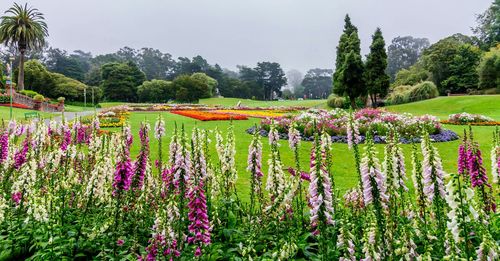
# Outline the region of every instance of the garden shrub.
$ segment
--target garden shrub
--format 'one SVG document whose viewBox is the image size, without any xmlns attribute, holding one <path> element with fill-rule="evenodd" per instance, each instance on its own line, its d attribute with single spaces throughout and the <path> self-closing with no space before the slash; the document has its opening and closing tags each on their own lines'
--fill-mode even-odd
<svg viewBox="0 0 500 261">
<path fill-rule="evenodd" d="M 39 101 L 40 102 L 45 100 L 45 97 L 43 95 L 39 94 L 36 95 L 32 98 L 36 101 Z"/>
<path fill-rule="evenodd" d="M 35 91 L 31 90 L 22 90 L 20 91 L 19 92 L 19 93 L 27 96 L 31 98 L 33 98 L 37 95 L 39 95 L 39 93 Z"/>
<path fill-rule="evenodd" d="M 328 96 L 327 105 L 332 108 L 344 108 L 345 98 L 337 96 L 338 95 L 332 94 Z"/>
<path fill-rule="evenodd" d="M 434 98 L 438 96 L 439 92 L 436 86 L 433 82 L 425 81 L 413 86 L 404 85 L 395 87 L 393 89 L 387 96 L 386 101 L 389 104 L 400 104 L 417 101 Z"/>
<path fill-rule="evenodd" d="M 10 96 L 5 95 L 1 95 L 0 98 L 0 104 L 10 103 Z"/>
<path fill-rule="evenodd" d="M 433 82 L 428 81 L 424 81 L 412 87 L 409 91 L 409 101 L 416 101 L 434 98 L 438 96 L 439 92 L 436 86 Z"/>
</svg>

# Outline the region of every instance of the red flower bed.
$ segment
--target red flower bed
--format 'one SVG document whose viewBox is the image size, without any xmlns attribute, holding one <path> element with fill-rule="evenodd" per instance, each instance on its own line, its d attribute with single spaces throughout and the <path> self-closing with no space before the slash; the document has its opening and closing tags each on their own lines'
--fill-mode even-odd
<svg viewBox="0 0 500 261">
<path fill-rule="evenodd" d="M 190 110 L 172 110 L 171 113 L 180 115 L 203 121 L 211 121 L 232 120 L 245 120 L 249 119 L 245 116 L 237 115 L 222 114 L 218 113 L 214 113 L 206 111 Z"/>
<path fill-rule="evenodd" d="M 30 107 L 23 104 L 16 103 L 12 103 L 12 107 L 23 109 L 33 109 L 31 108 Z M 10 107 L 10 103 L 2 103 L 4 104 L 0 104 L 0 106 Z"/>
</svg>

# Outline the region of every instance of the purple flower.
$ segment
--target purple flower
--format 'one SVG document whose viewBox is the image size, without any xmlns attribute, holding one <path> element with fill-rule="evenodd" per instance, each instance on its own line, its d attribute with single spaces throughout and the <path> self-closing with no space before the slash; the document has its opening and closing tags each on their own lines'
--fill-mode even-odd
<svg viewBox="0 0 500 261">
<path fill-rule="evenodd" d="M 488 182 L 488 177 L 487 177 L 485 168 L 483 166 L 483 162 L 480 149 L 478 148 L 477 144 L 475 144 L 469 148 L 467 152 L 468 168 L 469 173 L 472 187 L 483 186 L 485 185 L 489 187 L 492 186 Z"/>
<path fill-rule="evenodd" d="M 16 192 L 11 195 L 12 201 L 13 201 L 15 205 L 19 205 L 22 197 L 22 193 L 20 192 Z"/>
<path fill-rule="evenodd" d="M 200 246 L 205 245 L 209 245 L 211 241 L 210 237 L 210 224 L 208 216 L 205 193 L 203 187 L 203 181 L 200 180 L 198 184 L 193 186 L 187 195 L 189 199 L 188 207 L 189 209 L 188 218 L 190 222 L 188 229 L 190 234 L 187 239 L 188 243 L 191 244 L 198 245 L 197 253 Z M 201 248 L 198 253 L 201 254 Z"/>
<path fill-rule="evenodd" d="M 117 242 L 118 247 L 119 246 L 123 246 L 124 242 L 124 240 L 122 239 L 118 239 Z"/>
<path fill-rule="evenodd" d="M 68 147 L 71 142 L 71 131 L 69 127 L 65 124 L 63 125 L 62 126 L 62 136 L 63 134 L 62 140 L 60 145 L 60 149 L 63 151 L 66 151 Z"/>
<path fill-rule="evenodd" d="M 459 145 L 458 158 L 458 163 L 457 161 L 458 169 L 458 173 L 462 175 L 464 175 L 466 170 L 468 169 L 468 165 L 467 152 L 465 146 L 465 144 L 464 143 Z"/>
<path fill-rule="evenodd" d="M 148 134 L 149 130 L 149 125 L 142 123 L 140 128 L 139 133 L 141 144 L 141 149 L 134 164 L 134 169 L 133 188 L 138 190 L 142 190 L 143 186 L 144 178 L 146 171 L 148 167 L 149 153 L 149 138 Z"/>
<path fill-rule="evenodd" d="M 289 128 L 288 136 L 289 144 L 289 145 L 292 150 L 296 150 L 297 149 L 299 144 L 300 144 L 301 136 L 299 131 L 295 128 L 295 124 Z"/>
<path fill-rule="evenodd" d="M 14 168 L 17 170 L 19 170 L 24 163 L 26 162 L 26 157 L 29 147 L 29 142 L 27 137 L 23 143 L 23 147 L 15 153 L 14 158 Z"/>
<path fill-rule="evenodd" d="M 133 168 L 131 163 L 130 158 L 127 153 L 123 153 L 123 154 L 120 160 L 117 164 L 116 167 L 114 175 L 113 188 L 114 188 L 113 195 L 117 195 L 120 191 L 128 191 L 130 188 L 132 180 L 133 174 Z"/>
<path fill-rule="evenodd" d="M 0 137 L 0 164 L 5 161 L 8 157 L 9 141 L 9 135 L 8 131 L 4 131 L 2 135 Z"/>
</svg>

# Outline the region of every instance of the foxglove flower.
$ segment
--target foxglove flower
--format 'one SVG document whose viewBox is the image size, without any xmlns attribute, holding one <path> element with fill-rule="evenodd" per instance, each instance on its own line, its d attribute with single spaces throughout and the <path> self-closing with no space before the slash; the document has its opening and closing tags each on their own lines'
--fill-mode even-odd
<svg viewBox="0 0 500 261">
<path fill-rule="evenodd" d="M 188 229 L 190 236 L 188 236 L 187 240 L 189 244 L 197 245 L 195 256 L 201 255 L 201 247 L 206 246 L 210 244 L 210 224 L 208 219 L 208 215 L 206 201 L 205 193 L 203 187 L 203 182 L 201 179 L 199 183 L 194 185 L 191 189 L 187 195 L 189 199 L 188 207 L 189 209 L 188 218 L 190 222 Z"/>
<path fill-rule="evenodd" d="M 334 213 L 332 187 L 330 177 L 326 168 L 326 163 L 321 153 L 321 145 L 316 133 L 315 143 L 311 152 L 310 175 L 311 180 L 309 188 L 309 200 L 311 209 L 310 212 L 310 219 L 312 228 L 315 229 L 315 234 L 321 233 L 321 231 L 317 230 L 318 226 L 332 225 L 334 223 L 333 218 Z"/>
<path fill-rule="evenodd" d="M 446 186 L 446 196 L 445 198 L 448 205 L 450 207 L 447 215 L 448 219 L 447 226 L 454 239 L 455 243 L 460 243 L 464 240 L 460 235 L 463 230 L 465 225 L 473 220 L 477 219 L 478 215 L 473 206 L 468 203 L 474 199 L 474 194 L 473 190 L 469 186 L 464 189 L 463 185 L 464 184 L 460 185 L 460 178 L 458 174 L 449 174 L 449 181 Z"/>
<path fill-rule="evenodd" d="M 138 190 L 142 190 L 143 188 L 144 179 L 146 172 L 150 171 L 151 165 L 150 167 L 149 158 L 149 124 L 145 123 L 142 123 L 139 131 L 139 135 L 141 143 L 141 149 L 134 165 L 133 188 Z"/>
<path fill-rule="evenodd" d="M 5 161 L 6 161 L 9 155 L 9 135 L 8 131 L 3 131 L 3 132 L 0 136 L 0 164 L 1 164 Z"/>
<path fill-rule="evenodd" d="M 162 115 L 160 115 L 157 120 L 155 124 L 154 133 L 156 139 L 159 140 L 165 135 L 165 124 L 161 116 Z"/>
<path fill-rule="evenodd" d="M 295 151 L 296 150 L 297 150 L 301 140 L 301 136 L 299 131 L 296 129 L 295 124 L 295 123 L 289 128 L 288 135 L 288 139 L 290 148 Z"/>
<path fill-rule="evenodd" d="M 253 134 L 253 138 L 249 147 L 249 150 L 247 162 L 247 169 L 251 174 L 251 207 L 253 208 L 254 203 L 256 195 L 261 201 L 262 193 L 261 189 L 263 173 L 262 170 L 262 144 L 260 140 L 260 136 L 257 132 Z"/>
<path fill-rule="evenodd" d="M 286 184 L 284 172 L 279 153 L 278 146 L 279 135 L 274 125 L 272 125 L 269 134 L 269 142 L 271 147 L 270 158 L 268 161 L 268 177 L 266 183 L 266 190 L 268 190 L 272 202 L 276 199 L 281 196 L 285 189 L 285 184 Z"/>
<path fill-rule="evenodd" d="M 22 148 L 18 149 L 14 156 L 14 168 L 18 171 L 21 167 L 26 161 L 27 154 L 29 149 L 29 143 L 30 145 L 29 138 L 26 138 L 23 143 L 23 144 Z"/>
<path fill-rule="evenodd" d="M 428 202 L 434 202 L 436 196 L 444 200 L 445 194 L 443 178 L 445 174 L 442 165 L 437 149 L 431 144 L 428 134 L 426 133 L 423 138 L 421 145 L 423 157 L 422 167 L 423 169 L 423 183 L 424 185 L 423 190 L 426 196 Z"/>
<path fill-rule="evenodd" d="M 361 139 L 359 131 L 359 125 L 358 121 L 354 118 L 352 112 L 349 116 L 349 120 L 347 124 L 347 130 L 346 128 L 347 138 L 348 148 L 352 150 L 353 145 L 356 144 L 360 143 Z"/>
<path fill-rule="evenodd" d="M 376 151 L 373 147 L 373 141 L 369 136 L 367 140 L 367 145 L 365 149 L 364 156 L 361 161 L 361 165 L 360 169 L 362 181 L 363 197 L 365 206 L 371 205 L 376 200 L 383 208 L 387 208 L 387 203 L 389 198 L 387 194 L 386 182 L 386 178 L 380 169 L 380 165 L 377 157 L 376 156 Z"/>
</svg>

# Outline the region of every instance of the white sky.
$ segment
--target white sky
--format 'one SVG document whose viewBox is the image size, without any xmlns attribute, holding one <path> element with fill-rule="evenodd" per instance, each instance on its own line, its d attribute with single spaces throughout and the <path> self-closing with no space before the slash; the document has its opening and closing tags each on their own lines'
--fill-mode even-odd
<svg viewBox="0 0 500 261">
<path fill-rule="evenodd" d="M 377 26 L 381 27 L 387 46 L 395 36 L 428 37 L 431 43 L 454 33 L 471 34 L 470 27 L 475 25 L 475 14 L 481 13 L 488 8 L 492 0 L 300 0 L 97 0 L 32 0 L 28 3 L 43 12 L 49 27 L 50 36 L 48 40 L 52 46 L 70 51 L 79 49 L 97 54 L 113 52 L 126 45 L 134 48 L 151 47 L 170 53 L 175 57 L 184 56 L 191 57 L 200 54 L 212 64 L 216 63 L 233 70 L 238 64 L 253 65 L 260 61 L 279 62 L 285 70 L 297 69 L 303 72 L 311 68 L 333 68 L 336 47 L 343 28 L 343 20 L 346 13 L 350 14 L 352 22 L 358 27 L 364 55 L 368 50 L 372 34 Z M 10 0 L 3 0 L 0 4 L 0 10 L 7 10 L 14 2 Z"/>
</svg>

